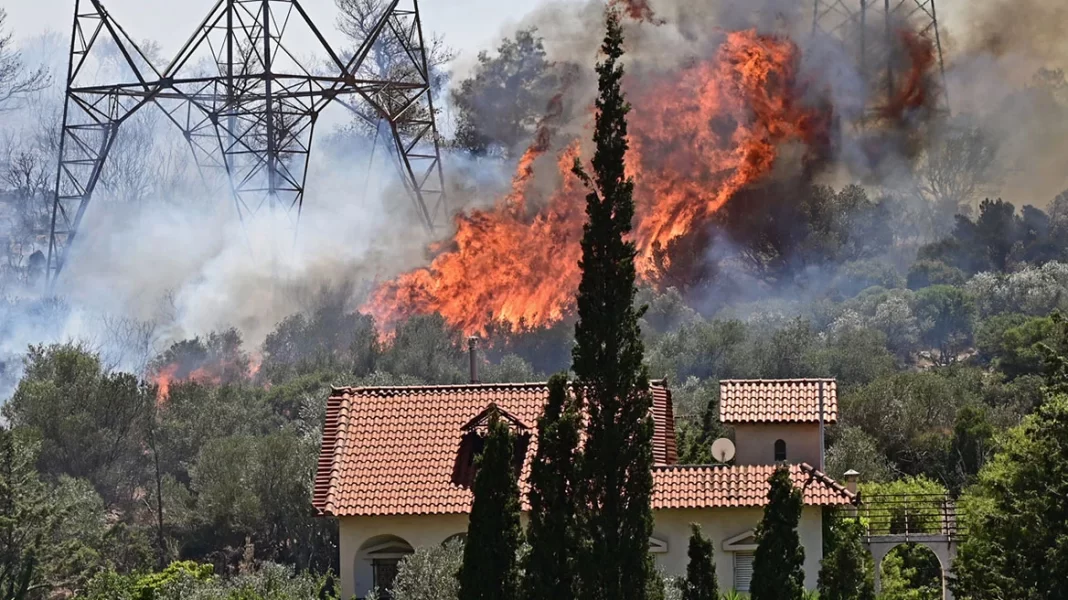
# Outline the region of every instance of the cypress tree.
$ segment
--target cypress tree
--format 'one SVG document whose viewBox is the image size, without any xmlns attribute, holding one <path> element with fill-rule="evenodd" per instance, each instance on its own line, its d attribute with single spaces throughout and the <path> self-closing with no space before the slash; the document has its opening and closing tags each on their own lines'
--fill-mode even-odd
<svg viewBox="0 0 1068 600">
<path fill-rule="evenodd" d="M 834 523 L 833 544 L 830 550 L 821 562 L 818 587 L 820 600 L 874 600 L 874 591 L 872 581 L 868 579 L 865 564 L 866 552 L 861 542 L 860 524 L 850 521 L 839 521 Z"/>
<path fill-rule="evenodd" d="M 593 176 L 587 175 L 577 160 L 573 172 L 589 187 L 580 266 L 582 273 L 577 300 L 576 346 L 573 351 L 573 369 L 589 415 L 583 452 L 584 550 L 582 560 L 580 597 L 589 600 L 635 600 L 648 598 L 649 583 L 655 573 L 648 547 L 653 522 L 650 504 L 652 489 L 652 438 L 651 399 L 638 323 L 640 311 L 635 308 L 635 246 L 624 238 L 631 230 L 634 211 L 633 181 L 625 175 L 625 156 L 628 148 L 626 115 L 629 109 L 621 89 L 623 38 L 618 13 L 607 11 L 607 32 L 602 47 L 604 61 L 598 64 L 599 88 L 594 138 Z"/>
<path fill-rule="evenodd" d="M 719 600 L 718 583 L 715 569 L 714 556 L 714 547 L 711 540 L 703 536 L 699 525 L 691 524 L 692 532 L 689 540 L 687 574 L 682 596 L 682 600 Z"/>
<path fill-rule="evenodd" d="M 784 465 L 778 467 L 770 479 L 771 486 L 763 517 L 755 532 L 758 544 L 754 559 L 751 592 L 751 600 L 802 600 L 804 593 L 804 553 L 797 530 L 803 506 L 801 492 L 793 486 L 788 467 Z"/>
<path fill-rule="evenodd" d="M 473 487 L 474 499 L 470 517 L 462 565 L 459 575 L 459 600 L 513 600 L 517 599 L 518 575 L 516 555 L 521 539 L 519 492 L 513 459 L 514 439 L 507 425 L 494 410 L 489 416 L 487 437 L 483 451 L 477 460 L 477 470 Z"/>
<path fill-rule="evenodd" d="M 549 397 L 543 413 L 538 421 L 538 450 L 531 466 L 529 499 L 530 507 L 527 540 L 530 548 L 525 561 L 523 596 L 526 600 L 555 600 L 575 597 L 577 578 L 575 572 L 579 540 L 576 519 L 578 512 L 575 487 L 578 480 L 577 459 L 581 419 L 574 402 L 569 399 L 567 375 L 557 374 L 549 380 Z"/>
</svg>

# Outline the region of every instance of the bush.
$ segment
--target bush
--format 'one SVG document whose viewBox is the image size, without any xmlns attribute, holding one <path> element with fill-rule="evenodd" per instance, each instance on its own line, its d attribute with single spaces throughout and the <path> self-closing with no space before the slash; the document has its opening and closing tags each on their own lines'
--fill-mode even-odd
<svg viewBox="0 0 1068 600">
<path fill-rule="evenodd" d="M 171 563 L 161 572 L 151 573 L 140 578 L 133 584 L 132 597 L 136 600 L 156 600 L 162 597 L 162 591 L 184 580 L 189 580 L 199 582 L 209 582 L 213 577 L 213 567 L 209 564 L 199 564 L 193 561 L 180 561 Z"/>
<path fill-rule="evenodd" d="M 917 290 L 936 285 L 951 285 L 958 286 L 963 284 L 966 278 L 964 272 L 957 268 L 936 260 L 919 260 L 910 267 L 907 279 L 908 289 Z"/>
<path fill-rule="evenodd" d="M 101 572 L 91 580 L 84 591 L 74 597 L 84 600 L 312 600 L 318 598 L 325 600 L 336 600 L 337 596 L 330 577 L 324 579 L 307 572 L 296 573 L 293 568 L 273 563 L 261 563 L 255 570 L 227 579 L 214 576 L 212 566 L 188 561 L 171 563 L 164 571 L 136 577 L 120 575 L 112 571 Z"/>
<path fill-rule="evenodd" d="M 942 522 L 941 504 L 947 491 L 944 485 L 920 476 L 902 479 L 886 483 L 861 483 L 860 488 L 861 497 L 867 499 L 884 495 L 895 504 L 870 514 L 862 511 L 861 516 L 876 533 L 904 533 L 907 519 L 909 533 L 936 533 L 941 530 Z"/>
<path fill-rule="evenodd" d="M 455 600 L 458 596 L 459 583 L 456 576 L 462 566 L 463 558 L 463 543 L 458 540 L 451 540 L 440 546 L 421 548 L 401 561 L 392 591 L 391 600 Z"/>
</svg>

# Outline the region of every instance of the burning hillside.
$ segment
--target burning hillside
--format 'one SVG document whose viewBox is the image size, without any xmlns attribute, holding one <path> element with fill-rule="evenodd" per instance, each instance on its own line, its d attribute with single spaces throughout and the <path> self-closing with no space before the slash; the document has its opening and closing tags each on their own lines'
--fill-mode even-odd
<svg viewBox="0 0 1068 600">
<path fill-rule="evenodd" d="M 799 50 L 790 40 L 749 31 L 729 32 L 712 61 L 695 63 L 632 92 L 630 171 L 636 182 L 636 238 L 639 271 L 645 279 L 656 279 L 654 251 L 707 225 L 712 217 L 738 190 L 770 174 L 782 143 L 799 142 L 814 148 L 825 141 L 830 111 L 804 106 L 798 99 L 803 91 L 797 77 Z M 569 171 L 581 147 L 576 139 L 557 154 L 561 183 L 541 209 L 527 205 L 534 160 L 549 150 L 552 118 L 544 120 L 534 142 L 519 162 L 511 191 L 491 209 L 458 216 L 456 238 L 426 267 L 405 274 L 377 289 L 367 308 L 387 330 L 406 315 L 438 312 L 452 325 L 470 333 L 482 332 L 490 322 L 505 322 L 512 326 L 539 326 L 562 319 L 570 309 L 580 276 L 578 268 L 586 190 Z"/>
<path fill-rule="evenodd" d="M 205 338 L 196 338 L 176 343 L 157 358 L 149 368 L 148 380 L 157 387 L 157 400 L 163 402 L 169 397 L 172 386 L 179 383 L 193 382 L 209 386 L 216 386 L 253 380 L 260 369 L 263 357 L 257 353 L 247 353 L 241 348 L 242 340 L 235 329 L 220 333 L 213 333 Z"/>
</svg>

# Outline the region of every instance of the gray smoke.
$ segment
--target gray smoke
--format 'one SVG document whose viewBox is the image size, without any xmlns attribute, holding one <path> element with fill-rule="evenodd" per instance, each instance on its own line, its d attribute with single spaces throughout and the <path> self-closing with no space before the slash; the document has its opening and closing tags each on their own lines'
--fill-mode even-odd
<svg viewBox="0 0 1068 600">
<path fill-rule="evenodd" d="M 10 362 L 30 343 L 81 339 L 109 355 L 115 367 L 138 369 L 148 355 L 175 340 L 232 326 L 240 327 L 248 346 L 257 346 L 280 319 L 305 307 L 320 289 L 355 285 L 354 311 L 369 287 L 406 269 L 427 264 L 426 241 L 383 146 L 321 127 L 308 178 L 308 192 L 296 240 L 287 218 L 262 216 L 245 228 L 237 222 L 229 195 L 199 187 L 196 174 L 163 122 L 147 120 L 117 150 L 118 161 L 112 179 L 92 202 L 79 243 L 59 287 L 65 308 L 35 298 L 41 288 L 7 287 L 0 341 L 0 398 L 5 397 L 17 369 Z M 1068 185 L 1062 159 L 1068 138 L 1068 89 L 1056 73 L 1068 56 L 1068 42 L 1058 30 L 1067 9 L 1060 0 L 998 1 L 940 0 L 939 9 L 946 55 L 947 90 L 953 113 L 997 142 L 996 157 L 959 201 L 972 205 L 985 195 L 1002 195 L 1016 204 L 1043 205 Z M 829 101 L 843 118 L 836 152 L 820 179 L 837 184 L 861 181 L 876 193 L 891 192 L 930 202 L 924 193 L 924 171 L 954 133 L 946 121 L 918 123 L 919 141 L 906 136 L 861 137 L 849 123 L 869 104 L 869 87 L 854 56 L 827 38 L 809 38 L 811 3 L 794 0 L 650 1 L 658 22 L 627 23 L 627 66 L 633 86 L 714 54 L 726 31 L 748 28 L 791 37 L 803 48 L 802 76 L 816 101 Z M 537 27 L 551 61 L 577 66 L 554 142 L 557 148 L 573 139 L 587 140 L 596 80 L 591 68 L 604 31 L 602 2 L 548 4 L 535 9 L 516 28 Z M 446 161 L 453 208 L 490 205 L 506 189 L 514 164 L 450 155 Z M 20 113 L 3 113 L 0 122 L 7 148 L 35 143 L 44 154 L 55 134 L 60 95 L 55 87 Z M 537 186 L 547 193 L 560 180 L 552 151 L 537 163 Z M 32 42 L 57 73 L 63 72 L 64 53 L 43 54 L 56 44 Z M 472 65 L 456 65 L 458 80 Z"/>
</svg>

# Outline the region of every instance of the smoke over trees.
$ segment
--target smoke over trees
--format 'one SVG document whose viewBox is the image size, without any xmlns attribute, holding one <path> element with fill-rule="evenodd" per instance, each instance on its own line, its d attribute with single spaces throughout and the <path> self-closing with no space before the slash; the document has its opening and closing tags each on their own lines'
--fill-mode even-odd
<svg viewBox="0 0 1068 600">
<path fill-rule="evenodd" d="M 649 373 L 672 384 L 682 462 L 709 462 L 709 442 L 731 432 L 718 422 L 718 379 L 836 376 L 841 390 L 841 424 L 829 431 L 828 471 L 835 477 L 854 467 L 874 481 L 921 475 L 964 494 L 998 450 L 1001 433 L 1021 424 L 1064 382 L 1063 364 L 1050 354 L 1068 348 L 1058 312 L 1068 311 L 1068 185 L 1062 174 L 1068 103 L 1063 44 L 1047 35 L 1062 8 L 1055 2 L 969 4 L 965 19 L 946 1 L 947 82 L 953 115 L 909 112 L 856 127 L 847 117 L 864 99 L 852 57 L 797 35 L 796 3 L 653 2 L 641 23 L 625 19 L 629 74 L 622 88 L 634 102 L 628 164 L 650 167 L 635 179 L 637 202 L 687 190 L 683 210 L 724 189 L 725 176 L 758 164 L 767 167 L 687 235 L 648 248 L 635 304 L 648 307 L 638 321 Z M 148 112 L 125 123 L 87 219 L 88 235 L 58 299 L 40 297 L 34 257 L 47 242 L 58 128 L 57 84 L 10 35 L 0 35 L 0 229 L 0 402 L 4 402 L 0 449 L 18 460 L 0 461 L 4 482 L 18 480 L 30 505 L 0 508 L 46 525 L 33 585 L 81 587 L 80 573 L 103 572 L 91 587 L 103 598 L 121 597 L 106 586 L 166 560 L 195 559 L 228 576 L 272 561 L 320 573 L 336 567 L 336 525 L 307 515 L 311 482 L 329 385 L 459 384 L 467 380 L 465 333 L 442 314 L 412 314 L 388 324 L 368 314 L 367 298 L 376 285 L 460 245 L 452 238 L 427 249 L 398 186 L 377 179 L 389 157 L 373 127 L 341 127 L 320 138 L 326 149 L 308 177 L 322 183 L 303 217 L 298 253 L 259 243 L 268 236 L 220 225 L 230 197 L 204 194 L 185 144 Z M 484 227 L 501 199 L 508 235 L 532 231 L 507 264 L 529 267 L 533 253 L 552 241 L 549 225 L 582 213 L 582 190 L 568 174 L 574 154 L 589 157 L 588 130 L 594 83 L 587 73 L 599 41 L 601 4 L 536 11 L 464 75 L 445 78 L 450 54 L 440 40 L 431 54 L 449 154 L 449 188 L 468 222 Z M 546 322 L 508 322 L 480 295 L 460 312 L 484 325 L 479 368 L 484 381 L 530 381 L 569 368 L 575 315 L 564 310 Z M 784 138 L 759 130 L 752 151 L 731 155 L 730 169 L 693 158 L 706 149 L 730 151 L 759 115 L 734 90 L 744 60 L 725 61 L 734 70 L 700 79 L 724 48 L 740 47 L 793 75 L 791 104 L 762 106 L 812 128 Z M 339 0 L 342 33 L 356 45 L 379 1 Z M 489 259 L 451 283 L 468 288 L 491 275 Z M 381 46 L 372 65 L 388 71 L 391 48 Z M 753 98 L 772 101 L 780 87 L 761 85 Z M 755 30 L 725 46 L 725 33 Z M 507 280 L 498 288 L 511 292 L 526 281 Z M 478 228 L 468 241 L 489 245 Z M 689 113 L 671 102 L 691 101 Z"/>
<path fill-rule="evenodd" d="M 552 66 L 547 60 L 542 40 L 534 28 L 517 31 L 514 39 L 504 39 L 493 56 L 484 51 L 479 54 L 478 63 L 472 76 L 462 81 L 453 92 L 452 99 L 458 112 L 455 137 L 455 145 L 476 155 L 497 154 L 512 158 L 523 143 L 531 139 L 558 82 Z"/>
<path fill-rule="evenodd" d="M 12 102 L 27 94 L 43 89 L 48 83 L 48 72 L 44 67 L 36 68 L 28 67 L 24 64 L 21 53 L 13 43 L 13 35 L 7 28 L 7 12 L 0 8 L 0 112 L 11 109 Z"/>
</svg>

